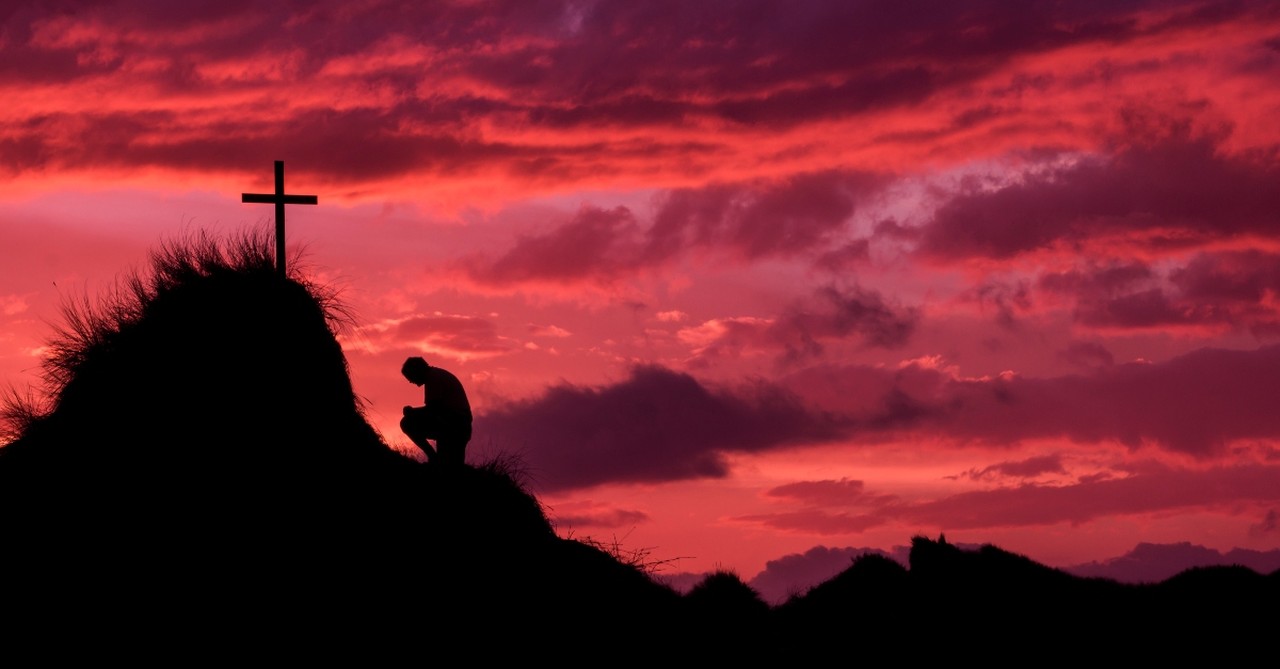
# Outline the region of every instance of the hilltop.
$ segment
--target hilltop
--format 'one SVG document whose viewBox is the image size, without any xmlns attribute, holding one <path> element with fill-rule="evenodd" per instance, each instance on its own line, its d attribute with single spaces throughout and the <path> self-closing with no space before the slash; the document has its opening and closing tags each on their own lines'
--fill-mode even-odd
<svg viewBox="0 0 1280 669">
<path fill-rule="evenodd" d="M 6 410 L 16 438 L 0 450 L 0 497 L 8 610 L 30 620 L 59 620 L 68 613 L 124 634 L 213 635 L 224 640 L 280 631 L 281 620 L 307 635 L 428 631 L 437 643 L 454 628 L 529 626 L 542 620 L 547 606 L 590 613 L 563 622 L 586 625 L 601 618 L 625 623 L 656 606 L 670 606 L 679 596 L 594 545 L 558 538 L 541 505 L 520 483 L 517 468 L 502 461 L 446 471 L 415 461 L 388 446 L 365 419 L 335 333 L 346 317 L 335 295 L 299 277 L 277 275 L 268 238 L 248 236 L 228 243 L 203 235 L 156 250 L 149 271 L 131 275 L 106 299 L 68 306 L 45 363 L 46 400 L 10 399 Z"/>
<path fill-rule="evenodd" d="M 10 398 L 6 410 L 14 439 L 0 450 L 0 491 L 5 629 L 11 642 L 33 633 L 91 641 L 96 651 L 177 648 L 202 656 L 266 645 L 272 653 L 355 652 L 365 659 L 383 652 L 468 653 L 478 657 L 563 657 L 564 647 L 610 649 L 627 664 L 676 652 L 705 654 L 708 659 L 793 659 L 799 655 L 880 651 L 947 657 L 975 639 L 993 637 L 1048 646 L 1072 636 L 1075 654 L 1139 621 L 1212 644 L 1229 635 L 1246 649 L 1273 630 L 1279 577 L 1235 568 L 1192 570 L 1164 583 L 1141 587 L 1069 575 L 991 546 L 973 552 L 921 537 L 913 539 L 909 567 L 870 554 L 828 581 L 773 607 L 732 573 L 713 573 L 683 596 L 638 565 L 596 544 L 558 537 L 540 502 L 522 486 L 518 464 L 500 461 L 443 469 L 408 458 L 388 446 L 366 420 L 335 333 L 348 319 L 336 295 L 302 277 L 277 274 L 268 238 L 251 235 L 225 242 L 201 235 L 156 250 L 148 270 L 126 277 L 118 291 L 98 301 L 71 305 L 50 344 L 43 399 Z M 613 663 L 613 656 L 586 655 L 577 661 Z"/>
</svg>

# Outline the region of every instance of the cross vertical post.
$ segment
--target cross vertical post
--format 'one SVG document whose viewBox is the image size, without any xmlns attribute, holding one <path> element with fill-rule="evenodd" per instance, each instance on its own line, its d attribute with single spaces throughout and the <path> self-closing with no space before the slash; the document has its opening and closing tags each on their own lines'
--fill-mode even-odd
<svg viewBox="0 0 1280 669">
<path fill-rule="evenodd" d="M 284 182 L 284 166 L 283 161 L 277 159 L 274 163 L 274 193 L 269 194 L 253 193 L 242 193 L 242 203 L 266 203 L 275 205 L 276 268 L 282 277 L 286 276 L 285 255 L 285 204 L 305 204 L 314 205 L 318 204 L 318 197 L 314 195 L 291 195 L 285 193 Z"/>
</svg>

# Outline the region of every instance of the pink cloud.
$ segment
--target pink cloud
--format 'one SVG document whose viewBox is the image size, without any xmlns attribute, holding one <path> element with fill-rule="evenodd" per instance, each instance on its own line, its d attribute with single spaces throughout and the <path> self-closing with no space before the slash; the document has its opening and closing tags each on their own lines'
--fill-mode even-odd
<svg viewBox="0 0 1280 669">
<path fill-rule="evenodd" d="M 1265 537 L 1271 537 L 1280 535 L 1280 511 L 1273 509 L 1268 510 L 1263 520 L 1250 527 L 1250 533 L 1252 536 Z"/>
<path fill-rule="evenodd" d="M 436 314 L 409 317 L 404 319 L 366 325 L 356 335 L 343 337 L 344 343 L 353 350 L 380 352 L 388 350 L 426 351 L 431 354 L 463 359 L 494 356 L 507 353 L 517 347 L 517 343 L 498 334 L 494 322 L 473 316 Z"/>
<path fill-rule="evenodd" d="M 557 338 L 563 338 L 572 336 L 571 332 L 555 325 L 542 325 L 530 323 L 526 327 L 527 331 L 534 336 Z"/>
<path fill-rule="evenodd" d="M 888 523 L 899 522 L 940 528 L 944 531 L 1054 525 L 1060 523 L 1080 524 L 1106 516 L 1157 513 L 1194 508 L 1232 508 L 1244 504 L 1273 504 L 1280 496 L 1280 467 L 1256 465 L 1240 465 L 1198 470 L 1163 469 L 1120 478 L 1081 481 L 1064 485 L 1025 484 L 1014 487 L 959 493 L 934 500 L 910 501 L 879 495 L 871 496 L 868 504 L 846 499 L 821 505 L 813 504 L 801 510 L 738 516 L 737 521 L 763 525 L 779 530 L 823 534 L 859 533 Z"/>
<path fill-rule="evenodd" d="M 794 300 L 780 315 L 771 319 L 750 318 L 720 319 L 699 329 L 683 331 L 686 338 L 698 344 L 692 363 L 696 367 L 705 367 L 719 360 L 735 358 L 747 352 L 764 352 L 775 356 L 779 362 L 789 366 L 824 357 L 826 343 L 834 341 L 856 341 L 870 347 L 892 349 L 901 347 L 910 339 L 921 319 L 917 309 L 891 304 L 879 293 L 857 287 L 845 288 L 829 285 L 814 290 L 811 296 Z"/>
<path fill-rule="evenodd" d="M 613 529 L 632 527 L 651 520 L 650 516 L 642 511 L 621 509 L 593 509 L 578 513 L 570 512 L 558 512 L 554 518 L 558 528 L 590 528 Z"/>
<path fill-rule="evenodd" d="M 1086 370 L 1109 366 L 1115 363 L 1114 355 L 1103 345 L 1095 342 L 1076 342 L 1071 344 L 1065 349 L 1059 352 L 1059 356 L 1067 362 L 1076 367 Z"/>
<path fill-rule="evenodd" d="M 842 479 L 838 481 L 831 480 L 821 481 L 807 481 L 787 484 L 767 490 L 764 494 L 769 497 L 793 500 L 804 503 L 816 503 L 824 505 L 863 501 L 866 497 L 864 481 Z"/>
<path fill-rule="evenodd" d="M 633 270 L 638 263 L 636 252 L 638 225 L 630 211 L 622 206 L 609 210 L 588 207 L 579 211 L 572 220 L 545 234 L 520 236 L 513 248 L 491 260 L 476 256 L 464 262 L 471 276 L 482 283 L 505 284 L 533 281 L 565 282 L 574 283 L 593 280 L 606 282 Z"/>
<path fill-rule="evenodd" d="M 980 469 L 976 469 L 965 472 L 963 476 L 976 480 L 1005 477 L 1018 478 L 1035 478 L 1044 474 L 1067 474 L 1060 455 L 1048 455 L 1035 457 L 1019 461 L 1002 462 Z"/>
<path fill-rule="evenodd" d="M 888 513 L 876 512 L 854 512 L 834 511 L 818 508 L 810 508 L 797 511 L 741 515 L 731 519 L 737 522 L 762 526 L 782 532 L 797 532 L 822 535 L 835 535 L 858 534 L 884 525 L 890 521 L 891 517 Z"/>
</svg>

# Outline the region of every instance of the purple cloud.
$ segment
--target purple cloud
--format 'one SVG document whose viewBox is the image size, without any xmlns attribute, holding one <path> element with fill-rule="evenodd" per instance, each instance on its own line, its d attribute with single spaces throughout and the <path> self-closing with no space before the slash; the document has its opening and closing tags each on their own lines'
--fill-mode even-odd
<svg viewBox="0 0 1280 669">
<path fill-rule="evenodd" d="M 626 381 L 598 388 L 557 385 L 538 398 L 506 405 L 478 418 L 476 435 L 501 449 L 521 452 L 549 489 L 565 489 L 611 482 L 650 482 L 727 475 L 726 452 L 753 452 L 826 440 L 882 442 L 919 436 L 998 445 L 1039 438 L 1061 438 L 1084 444 L 1112 441 L 1135 447 L 1152 445 L 1208 461 L 1228 453 L 1230 443 L 1244 439 L 1268 439 L 1280 436 L 1280 415 L 1271 410 L 1272 397 L 1280 396 L 1280 345 L 1249 351 L 1204 349 L 1159 364 L 1133 363 L 1113 365 L 1085 375 L 1044 378 L 1003 377 L 971 380 L 955 379 L 938 370 L 912 365 L 897 369 L 855 367 L 832 372 L 828 381 L 808 373 L 793 378 L 804 387 L 804 394 L 785 389 L 790 381 L 762 382 L 736 389 L 712 388 L 688 375 L 653 366 L 636 368 Z M 1025 475 L 1032 467 L 1052 472 L 1052 459 L 1002 465 L 1006 474 Z M 858 393 L 829 384 L 843 377 L 863 378 L 870 391 Z M 868 526 L 868 519 L 848 517 L 826 524 Z M 1040 494 L 1059 495 L 1046 487 Z"/>
<path fill-rule="evenodd" d="M 476 254 L 462 263 L 465 272 L 477 281 L 490 285 L 523 281 L 542 281 L 566 284 L 610 280 L 647 268 L 663 266 L 689 253 L 724 255 L 743 262 L 768 257 L 786 257 L 825 251 L 848 222 L 858 199 L 869 194 L 883 182 L 882 178 L 860 173 L 825 172 L 800 174 L 781 179 L 671 191 L 660 194 L 653 222 L 645 228 L 628 208 L 583 208 L 569 221 L 547 230 L 520 235 L 509 249 L 501 252 Z"/>
<path fill-rule="evenodd" d="M 1191 568 L 1222 565 L 1242 565 L 1263 574 L 1270 574 L 1280 569 L 1280 549 L 1268 551 L 1256 551 L 1236 548 L 1224 553 L 1217 550 L 1185 542 L 1174 544 L 1141 543 L 1128 553 L 1119 557 L 1064 567 L 1065 571 L 1084 577 L 1106 578 L 1128 583 L 1153 583 L 1160 582 Z"/>
<path fill-rule="evenodd" d="M 793 595 L 802 594 L 812 587 L 828 580 L 849 568 L 855 559 L 865 554 L 876 554 L 896 560 L 904 566 L 908 565 L 908 547 L 898 547 L 893 551 L 870 548 L 831 548 L 819 545 L 799 554 L 790 554 L 766 562 L 766 568 L 747 582 L 765 599 L 777 606 Z"/>
<path fill-rule="evenodd" d="M 1132 147 L 1108 159 L 1092 158 L 996 190 L 961 193 L 942 205 L 924 228 L 918 251 L 929 258 L 948 260 L 978 257 L 1003 259 L 1061 244 L 1075 245 L 1101 235 L 1176 232 L 1187 239 L 1183 245 L 1195 240 L 1228 238 L 1240 234 L 1274 235 L 1274 212 L 1280 209 L 1280 191 L 1273 186 L 1280 178 L 1280 168 L 1276 164 L 1220 155 L 1213 140 L 1174 137 L 1148 146 Z"/>
<path fill-rule="evenodd" d="M 1074 300 L 1073 318 L 1080 324 L 1100 328 L 1152 328 L 1205 325 L 1246 329 L 1257 334 L 1276 332 L 1280 317 L 1270 299 L 1280 288 L 1280 256 L 1255 250 L 1198 252 L 1180 266 L 1175 266 L 1163 274 L 1157 274 L 1148 264 L 1135 261 L 1094 264 L 1041 276 L 1037 284 L 1041 290 Z"/>
<path fill-rule="evenodd" d="M 692 377 L 655 366 L 636 367 L 629 378 L 610 387 L 595 388 L 561 385 L 552 387 L 540 398 L 514 403 L 477 417 L 474 439 L 487 441 L 495 448 L 519 453 L 528 463 L 534 483 L 545 490 L 559 490 L 615 482 L 653 482 L 705 477 L 724 477 L 729 471 L 723 453 L 737 451 L 748 452 L 817 441 L 836 434 L 830 418 L 808 412 L 791 394 L 765 382 L 729 391 L 709 388 Z"/>
<path fill-rule="evenodd" d="M 784 179 L 768 182 L 712 186 L 703 188 L 672 191 L 662 196 L 644 255 L 650 258 L 666 258 L 687 245 L 730 249 L 748 259 L 792 255 L 826 247 L 835 233 L 841 230 L 853 212 L 859 199 L 868 195 L 884 183 L 884 179 L 871 174 L 829 171 L 794 175 Z"/>
</svg>

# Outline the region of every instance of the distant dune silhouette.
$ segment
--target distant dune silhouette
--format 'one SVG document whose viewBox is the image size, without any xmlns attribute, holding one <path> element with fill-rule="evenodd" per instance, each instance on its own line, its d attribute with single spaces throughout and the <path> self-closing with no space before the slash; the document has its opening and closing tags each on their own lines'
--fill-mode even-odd
<svg viewBox="0 0 1280 669">
<path fill-rule="evenodd" d="M 1224 553 L 1220 551 L 1184 542 L 1170 544 L 1157 544 L 1141 542 L 1132 550 L 1121 556 L 1102 561 L 1096 561 L 1063 567 L 1066 571 L 1081 576 L 1107 578 L 1128 583 L 1148 583 L 1164 581 L 1192 568 L 1228 565 L 1241 565 L 1265 574 L 1280 569 L 1280 549 L 1261 551 L 1236 548 Z"/>
<path fill-rule="evenodd" d="M 502 460 L 441 470 L 392 450 L 366 421 L 335 334 L 345 315 L 337 295 L 297 274 L 286 277 L 275 272 L 270 236 L 251 234 L 223 241 L 202 234 L 160 247 L 147 270 L 125 278 L 118 293 L 68 308 L 45 366 L 48 400 L 10 397 L 5 410 L 16 438 L 0 450 L 0 529 L 6 642 L 51 638 L 94 648 L 98 656 L 173 648 L 181 659 L 253 652 L 266 659 L 353 653 L 365 663 L 380 657 L 485 660 L 541 657 L 576 664 L 637 664 L 662 658 L 763 662 L 887 652 L 903 657 L 965 657 L 979 638 L 995 660 L 1018 644 L 1071 645 L 1068 655 L 1102 643 L 1135 643 L 1134 625 L 1153 626 L 1196 647 L 1257 648 L 1274 634 L 1279 576 L 1235 567 L 1191 570 L 1160 584 L 1137 586 L 1071 575 L 990 546 L 971 551 L 915 536 L 908 567 L 880 555 L 863 555 L 832 579 L 773 607 L 731 572 L 712 573 L 682 596 L 641 565 L 598 544 L 558 537 L 540 502 L 522 486 L 518 461 Z"/>
</svg>

